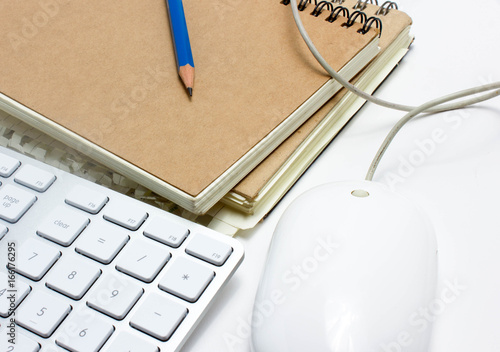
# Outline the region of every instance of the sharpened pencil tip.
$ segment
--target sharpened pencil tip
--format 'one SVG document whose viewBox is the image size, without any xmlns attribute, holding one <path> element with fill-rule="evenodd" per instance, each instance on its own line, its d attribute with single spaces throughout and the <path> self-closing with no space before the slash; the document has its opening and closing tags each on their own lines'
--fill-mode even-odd
<svg viewBox="0 0 500 352">
<path fill-rule="evenodd" d="M 187 88 L 189 95 L 192 96 L 193 94 L 193 88 L 189 87 L 190 88 Z"/>
</svg>

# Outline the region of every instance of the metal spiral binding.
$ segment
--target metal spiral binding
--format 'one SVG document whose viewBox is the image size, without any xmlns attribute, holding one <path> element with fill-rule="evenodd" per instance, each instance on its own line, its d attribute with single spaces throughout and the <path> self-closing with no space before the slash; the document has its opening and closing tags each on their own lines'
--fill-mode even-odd
<svg viewBox="0 0 500 352">
<path fill-rule="evenodd" d="M 385 1 L 380 7 L 375 14 L 384 16 L 388 14 L 391 9 L 398 9 L 398 4 L 392 1 Z"/>
<path fill-rule="evenodd" d="M 298 5 L 298 10 L 301 11 L 305 10 L 306 6 L 307 8 L 307 2 L 312 3 L 312 0 L 300 0 L 299 4 Z M 317 5 L 317 0 L 314 0 L 315 5 Z"/>
<path fill-rule="evenodd" d="M 343 23 L 342 26 L 343 27 L 351 27 L 355 22 L 358 17 L 360 17 L 360 23 L 363 24 L 367 22 L 367 15 L 363 12 L 358 10 L 358 11 L 353 12 L 348 18 L 347 22 Z"/>
<path fill-rule="evenodd" d="M 371 4 L 373 4 L 373 0 L 367 0 L 363 1 L 362 0 L 358 0 L 358 2 L 354 5 L 353 9 L 362 11 L 366 9 L 368 2 L 369 1 L 370 1 Z M 378 0 L 375 0 L 375 5 L 378 5 Z"/>
<path fill-rule="evenodd" d="M 373 16 L 369 18 L 362 10 L 358 10 L 350 14 L 348 8 L 342 6 L 332 7 L 337 1 L 341 4 L 346 0 L 333 0 L 329 1 L 323 0 L 318 3 L 318 1 L 314 0 L 315 6 L 314 10 L 310 14 L 317 17 L 321 14 L 325 7 L 330 11 L 330 15 L 325 20 L 331 23 L 335 21 L 341 15 L 348 20 L 340 26 L 348 28 L 355 23 L 358 18 L 363 27 L 357 31 L 358 33 L 365 34 L 369 31 L 374 24 L 378 30 L 379 28 L 379 38 L 382 31 L 382 21 L 378 18 Z M 386 1 L 379 9 L 376 14 L 386 15 L 390 9 L 395 8 L 397 9 L 397 4 L 391 1 Z M 359 0 L 353 8 L 354 9 L 361 7 L 364 9 L 369 1 L 373 4 L 373 0 L 364 0 L 366 1 Z M 300 3 L 297 5 L 299 10 L 302 11 L 306 8 L 308 3 L 312 3 L 312 0 L 300 0 Z M 286 5 L 290 4 L 290 0 L 282 0 L 281 3 Z M 376 5 L 378 4 L 377 0 L 374 0 Z"/>
<path fill-rule="evenodd" d="M 341 13 L 343 17 L 349 18 L 349 10 L 345 7 L 341 6 L 337 6 L 336 8 L 332 10 L 330 14 L 325 20 L 331 23 L 335 21 Z"/>
<path fill-rule="evenodd" d="M 369 17 L 362 11 L 357 10 L 348 17 L 348 21 L 342 24 L 342 27 L 351 27 L 355 23 L 358 18 L 360 18 L 360 23 L 364 25 L 357 32 L 362 34 L 366 34 L 374 24 L 379 30 L 379 37 L 381 36 L 382 30 L 382 21 L 378 18 L 373 16 Z"/>
<path fill-rule="evenodd" d="M 333 11 L 333 4 L 329 1 L 323 0 L 325 1 L 320 1 L 315 7 L 311 14 L 312 15 L 316 17 L 318 17 L 322 12 L 324 7 L 326 6 L 328 10 Z"/>
<path fill-rule="evenodd" d="M 381 36 L 382 30 L 382 22 L 379 18 L 372 16 L 373 17 L 369 17 L 365 22 L 362 28 L 358 30 L 358 33 L 365 34 L 369 31 L 373 24 L 375 24 L 377 29 L 379 29 L 379 37 Z"/>
<path fill-rule="evenodd" d="M 298 9 L 302 11 L 307 7 L 307 2 L 312 3 L 312 0 L 301 0 L 298 5 Z M 320 1 L 323 2 L 330 3 L 334 4 L 338 2 L 340 4 L 344 3 L 347 0 L 331 0 L 329 1 Z M 290 0 L 282 0 L 281 3 L 285 5 L 289 5 L 290 4 Z M 316 7 L 318 4 L 317 0 L 314 0 Z"/>
</svg>

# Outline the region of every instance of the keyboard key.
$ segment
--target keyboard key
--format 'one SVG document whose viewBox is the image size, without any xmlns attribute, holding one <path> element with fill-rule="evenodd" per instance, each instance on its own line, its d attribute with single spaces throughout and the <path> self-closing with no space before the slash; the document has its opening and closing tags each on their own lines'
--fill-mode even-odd
<svg viewBox="0 0 500 352">
<path fill-rule="evenodd" d="M 116 265 L 117 270 L 121 271 L 127 274 L 145 282 L 152 282 L 159 272 L 170 258 L 170 252 L 166 251 L 166 247 L 162 248 L 152 241 L 145 239 L 147 240 L 136 240 L 121 253 Z"/>
<path fill-rule="evenodd" d="M 16 159 L 6 155 L 0 153 L 0 176 L 5 177 L 5 178 L 10 177 L 15 170 L 21 165 L 20 161 Z"/>
<path fill-rule="evenodd" d="M 135 202 L 131 201 L 129 202 L 125 202 L 117 202 L 111 203 L 107 206 L 103 215 L 105 219 L 118 225 L 122 226 L 131 230 L 137 230 L 142 224 L 148 216 L 148 215 L 144 208 Z"/>
<path fill-rule="evenodd" d="M 4 336 L 6 332 L 0 331 L 2 338 L 0 338 L 0 351 L 3 352 L 5 351 L 10 352 L 10 351 L 15 352 L 36 352 L 40 351 L 40 345 L 35 341 L 19 333 L 16 335 L 15 344 L 10 344 Z"/>
<path fill-rule="evenodd" d="M 220 266 L 225 262 L 232 252 L 232 248 L 228 245 L 222 242 L 213 239 L 207 236 L 196 234 L 192 236 L 190 243 L 186 246 L 186 252 L 189 254 L 206 261 L 215 265 Z"/>
<path fill-rule="evenodd" d="M 69 246 L 84 229 L 89 224 L 90 220 L 82 213 L 60 206 L 55 209 L 40 225 L 36 233 L 40 236 L 53 241 L 63 246 Z"/>
<path fill-rule="evenodd" d="M 134 335 L 127 333 L 122 332 L 109 344 L 105 351 L 108 352 L 159 352 L 158 347 Z"/>
<path fill-rule="evenodd" d="M 137 329 L 162 341 L 167 341 L 180 324 L 187 314 L 187 309 L 181 305 L 165 297 L 155 294 L 150 294 L 132 317 L 130 323 L 131 326 Z"/>
<path fill-rule="evenodd" d="M 71 310 L 71 306 L 58 297 L 52 294 L 49 294 L 41 290 L 39 290 L 30 294 L 21 305 L 16 312 L 15 318 L 17 323 L 25 328 L 38 335 L 46 338 L 50 336 L 69 313 Z"/>
<path fill-rule="evenodd" d="M 98 352 L 104 344 L 109 338 L 114 331 L 114 326 L 106 322 L 99 317 L 94 315 L 83 314 L 74 314 L 62 325 L 61 332 L 56 335 L 56 343 L 70 351 L 75 352 Z"/>
<path fill-rule="evenodd" d="M 9 276 L 7 255 L 0 255 L 0 335 L 4 335 L 7 321 L 14 319 L 17 327 L 16 345 L 8 347 L 6 339 L 0 338 L 0 351 L 43 352 L 56 351 L 143 352 L 178 351 L 198 324 L 218 290 L 232 275 L 243 258 L 242 247 L 228 236 L 221 235 L 144 203 L 4 148 L 0 147 L 0 247 L 10 247 L 9 243 L 15 242 L 16 261 L 15 278 Z M 195 234 L 206 235 L 228 245 L 233 250 L 225 261 L 220 268 L 202 257 L 225 252 L 211 242 L 209 254 L 189 244 Z M 92 177 L 108 183 L 110 174 L 98 175 L 91 169 Z M 16 297 L 12 296 L 10 279 L 15 281 Z M 64 167 L 81 166 L 64 162 Z M 190 247 L 191 254 L 186 253 L 186 247 Z M 2 152 L 9 158 L 2 159 Z M 37 155 L 44 151 L 34 150 Z"/>
<path fill-rule="evenodd" d="M 189 229 L 182 225 L 174 222 L 165 218 L 160 217 L 156 217 L 151 219 L 144 230 L 144 235 L 150 238 L 175 248 L 179 247 L 182 243 L 189 233 Z"/>
<path fill-rule="evenodd" d="M 76 251 L 104 264 L 109 264 L 123 247 L 129 239 L 128 235 L 121 228 L 114 226 L 105 224 L 105 225 L 100 224 L 100 226 L 89 227 L 80 237 L 76 244 Z"/>
<path fill-rule="evenodd" d="M 39 281 L 59 258 L 61 254 L 58 250 L 48 243 L 32 238 L 30 238 L 24 242 L 19 249 L 16 268 L 17 272 L 35 281 Z"/>
<path fill-rule="evenodd" d="M 108 315 L 117 320 L 121 320 L 126 316 L 142 295 L 144 291 L 141 287 L 122 275 L 117 273 L 115 274 L 105 274 L 99 281 L 90 293 L 87 303 L 89 307 L 97 310 L 104 314 Z"/>
<path fill-rule="evenodd" d="M 170 263 L 167 266 L 165 274 L 159 284 L 159 288 L 190 302 L 196 302 L 211 281 L 212 281 L 215 274 L 212 270 L 201 264 L 185 258 L 183 257 L 178 257 Z"/>
<path fill-rule="evenodd" d="M 75 300 L 79 300 L 89 289 L 101 274 L 101 271 L 86 258 L 78 256 L 69 256 L 67 257 L 63 257 L 55 266 L 48 275 L 46 285 L 50 288 Z"/>
<path fill-rule="evenodd" d="M 15 176 L 14 181 L 22 185 L 32 189 L 38 192 L 45 192 L 53 183 L 56 179 L 55 175 L 44 170 L 42 170 L 31 165 L 28 164 L 23 166 Z"/>
<path fill-rule="evenodd" d="M 0 272 L 0 316 L 5 318 L 8 317 L 12 310 L 16 308 L 23 299 L 27 296 L 31 289 L 31 287 L 17 278 L 15 278 L 15 281 L 9 281 L 9 277 L 5 274 Z"/>
<path fill-rule="evenodd" d="M 78 185 L 76 185 L 66 197 L 65 200 L 66 203 L 80 209 L 92 214 L 97 214 L 104 206 L 108 202 L 109 198 L 105 194 L 97 192 L 88 188 Z"/>
<path fill-rule="evenodd" d="M 0 225 L 0 239 L 1 241 L 6 234 L 7 234 L 8 230 L 8 229 L 5 225 L 1 224 Z"/>
<path fill-rule="evenodd" d="M 37 199 L 33 194 L 18 187 L 7 184 L 0 189 L 0 218 L 11 223 L 16 223 L 28 210 L 35 202 Z"/>
</svg>

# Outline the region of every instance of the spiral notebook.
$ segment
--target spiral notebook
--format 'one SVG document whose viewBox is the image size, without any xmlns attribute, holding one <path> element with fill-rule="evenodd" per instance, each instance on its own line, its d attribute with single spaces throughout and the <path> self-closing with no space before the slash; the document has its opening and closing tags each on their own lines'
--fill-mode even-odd
<svg viewBox="0 0 500 352">
<path fill-rule="evenodd" d="M 311 143 L 310 139 L 319 134 L 321 129 L 327 129 L 326 117 L 329 113 L 335 115 L 330 117 L 336 123 L 328 123 L 328 129 L 338 131 L 348 122 L 350 118 L 340 118 L 341 113 L 338 107 L 345 105 L 344 101 L 352 100 L 352 93 L 346 94 L 348 90 L 343 89 L 309 119 L 270 155 L 250 173 L 222 199 L 228 204 L 232 205 L 246 213 L 252 213 L 260 199 L 265 197 L 265 192 L 271 192 L 270 182 L 278 183 L 272 178 L 287 177 L 279 175 L 284 173 L 283 167 L 288 162 L 292 162 L 290 158 L 300 159 L 297 163 L 309 164 L 314 158 L 315 154 L 307 155 L 303 142 Z M 303 11 L 315 16 L 321 10 L 323 18 L 328 18 L 334 12 L 341 12 L 348 18 L 356 15 L 356 11 L 362 11 L 368 19 L 374 17 L 379 19 L 382 29 L 379 43 L 380 51 L 375 60 L 356 77 L 356 81 L 364 85 L 363 89 L 369 89 L 368 85 L 372 86 L 369 92 L 373 91 L 393 69 L 406 53 L 414 37 L 409 33 L 412 22 L 411 17 L 399 9 L 395 2 L 386 2 L 382 5 L 369 4 L 358 0 L 345 0 L 341 5 L 328 7 L 326 2 L 309 3 Z M 328 141 L 337 133 L 333 133 Z M 292 180 L 284 184 L 294 183 Z"/>
<path fill-rule="evenodd" d="M 234 234 L 239 230 L 252 228 L 265 217 L 315 159 L 366 102 L 345 89 L 342 89 L 251 172 L 223 198 L 221 203 L 211 211 L 213 218 L 208 226 L 225 233 Z M 360 10 L 366 14 L 368 18 L 375 16 L 382 21 L 382 29 L 379 43 L 380 52 L 370 64 L 353 79 L 357 87 L 369 93 L 374 92 L 377 88 L 394 69 L 406 54 L 414 38 L 410 33 L 412 21 L 409 15 L 399 9 L 395 2 L 386 2 L 381 5 L 369 4 L 355 0 L 347 0 L 340 5 L 350 14 Z M 313 13 L 316 6 L 325 6 L 323 2 L 308 4 L 304 12 Z M 328 17 L 332 11 L 324 7 L 323 16 Z M 334 143 L 330 148 L 335 148 Z"/>
<path fill-rule="evenodd" d="M 290 9 L 277 1 L 262 0 L 222 2 L 184 1 L 196 67 L 195 93 L 192 99 L 187 96 L 178 77 L 164 0 L 57 1 L 49 3 L 28 0 L 20 2 L 4 2 L 0 17 L 0 108 L 149 188 L 192 212 L 204 213 L 223 196 L 334 94 L 341 88 L 328 77 L 313 58 L 297 32 Z M 332 23 L 307 14 L 302 17 L 312 38 L 329 62 L 347 78 L 351 78 L 370 62 L 377 53 L 378 31 L 355 21 L 346 26 L 338 20 Z"/>
</svg>

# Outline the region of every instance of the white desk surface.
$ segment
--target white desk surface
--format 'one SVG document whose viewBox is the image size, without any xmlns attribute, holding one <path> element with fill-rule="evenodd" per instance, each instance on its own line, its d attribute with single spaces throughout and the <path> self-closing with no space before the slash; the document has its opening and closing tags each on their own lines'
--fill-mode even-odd
<svg viewBox="0 0 500 352">
<path fill-rule="evenodd" d="M 415 200 L 425 209 L 435 225 L 439 249 L 439 293 L 448 282 L 456 282 L 460 288 L 455 298 L 437 306 L 431 313 L 434 324 L 431 351 L 486 352 L 500 351 L 500 98 L 466 110 L 445 113 L 413 121 L 403 129 L 389 149 L 373 179 L 387 184 L 392 179 L 396 190 Z M 399 7 L 414 19 L 413 32 L 416 38 L 407 56 L 377 92 L 377 96 L 402 103 L 417 105 L 430 99 L 469 87 L 500 80 L 499 58 L 500 0 L 467 1 L 463 0 L 444 0 L 426 1 L 398 0 Z M 332 181 L 363 178 L 374 154 L 386 134 L 403 113 L 367 104 L 354 119 L 330 145 L 266 219 L 253 230 L 242 233 L 239 237 L 246 248 L 245 261 L 185 346 L 183 351 L 248 352 L 251 314 L 254 297 L 274 227 L 286 207 L 295 197 L 311 187 Z M 437 135 L 441 136 L 426 155 L 420 145 Z"/>
</svg>

